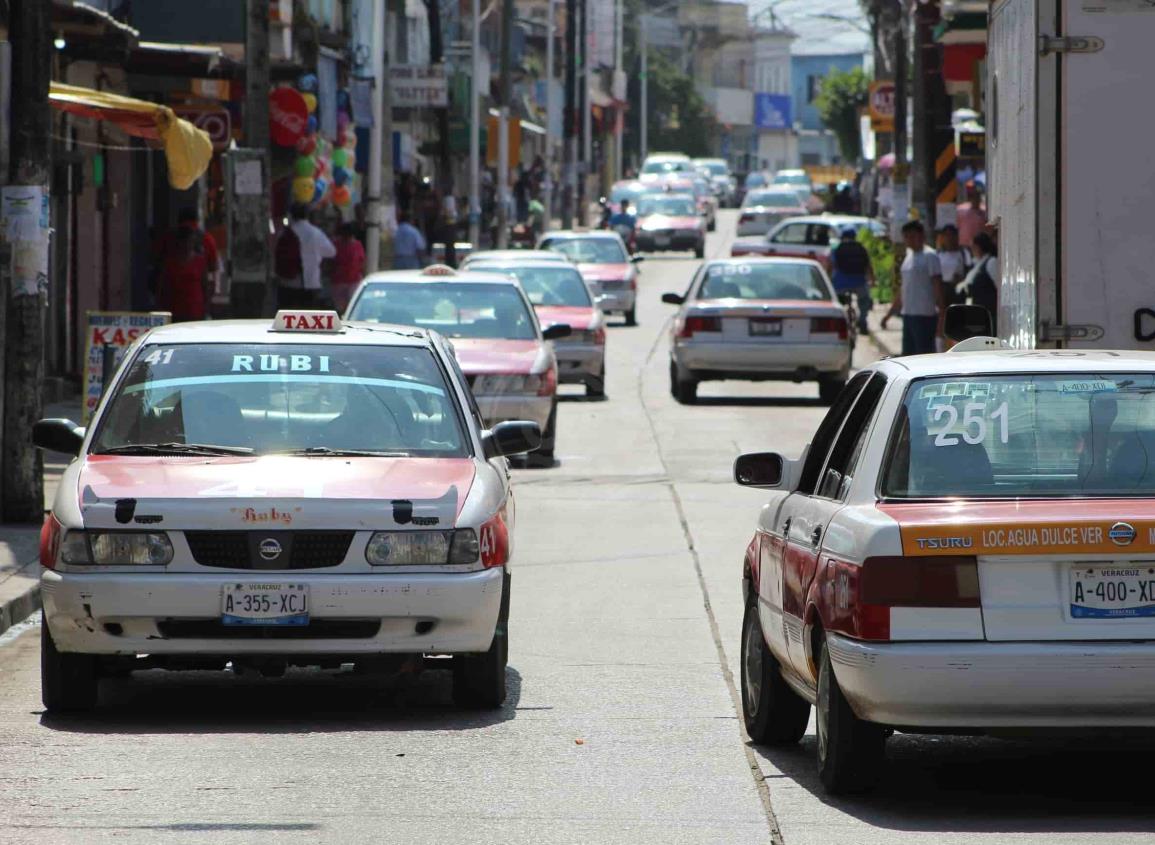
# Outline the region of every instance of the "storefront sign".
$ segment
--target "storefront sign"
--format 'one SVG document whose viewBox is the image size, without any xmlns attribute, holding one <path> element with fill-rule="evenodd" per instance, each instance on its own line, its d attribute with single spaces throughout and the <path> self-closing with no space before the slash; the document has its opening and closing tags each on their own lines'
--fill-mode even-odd
<svg viewBox="0 0 1155 845">
<path fill-rule="evenodd" d="M 791 97 L 787 95 L 780 95 L 765 93 L 755 93 L 755 124 L 758 129 L 771 130 L 783 130 L 792 128 L 791 109 Z"/>
<path fill-rule="evenodd" d="M 293 146 L 305 131 L 308 118 L 308 108 L 302 95 L 297 90 L 287 87 L 280 87 L 273 90 L 270 95 L 270 132 L 272 141 L 279 146 Z"/>
<path fill-rule="evenodd" d="M 86 317 L 86 338 L 84 383 L 85 399 L 83 418 L 86 423 L 90 419 L 98 404 L 104 390 L 106 376 L 110 377 L 120 362 L 128 346 L 149 329 L 171 322 L 170 312 L 116 312 L 88 311 Z"/>
<path fill-rule="evenodd" d="M 231 116 L 228 110 L 224 108 L 212 106 L 178 105 L 173 107 L 173 111 L 180 117 L 188 121 L 208 134 L 215 150 L 219 151 L 227 148 L 231 140 Z"/>
<path fill-rule="evenodd" d="M 875 81 L 870 83 L 868 105 L 872 131 L 877 132 L 894 132 L 895 105 L 895 84 L 891 81 Z"/>
<path fill-rule="evenodd" d="M 956 146 L 958 158 L 985 158 L 985 132 L 965 131 L 957 131 L 956 136 Z"/>
<path fill-rule="evenodd" d="M 448 103 L 448 87 L 444 64 L 434 65 L 396 65 L 390 67 L 389 74 L 393 107 L 446 107 Z"/>
</svg>

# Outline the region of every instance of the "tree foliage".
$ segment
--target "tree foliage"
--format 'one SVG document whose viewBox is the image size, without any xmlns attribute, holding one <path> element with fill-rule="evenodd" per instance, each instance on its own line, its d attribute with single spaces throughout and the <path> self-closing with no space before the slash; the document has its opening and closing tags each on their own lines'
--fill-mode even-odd
<svg viewBox="0 0 1155 845">
<path fill-rule="evenodd" d="M 852 163 L 859 158 L 861 147 L 859 112 L 867 103 L 869 81 L 862 67 L 856 67 L 844 72 L 832 68 L 822 80 L 815 101 L 822 123 L 837 136 L 843 159 Z"/>
</svg>

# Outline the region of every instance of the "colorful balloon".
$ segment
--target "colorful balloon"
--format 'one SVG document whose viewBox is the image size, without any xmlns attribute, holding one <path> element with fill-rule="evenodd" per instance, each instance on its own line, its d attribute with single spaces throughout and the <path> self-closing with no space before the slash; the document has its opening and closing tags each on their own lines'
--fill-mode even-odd
<svg viewBox="0 0 1155 845">
<path fill-rule="evenodd" d="M 349 125 L 351 121 L 349 113 L 343 110 L 337 112 L 337 127 L 339 132 L 343 133 Z"/>
<path fill-rule="evenodd" d="M 344 148 L 350 151 L 356 149 L 357 143 L 357 135 L 355 131 L 346 132 L 345 139 Z"/>
<path fill-rule="evenodd" d="M 314 202 L 321 200 L 325 195 L 329 185 L 325 179 L 316 179 L 314 182 L 314 194 L 312 200 Z"/>
<path fill-rule="evenodd" d="M 308 73 L 301 76 L 298 81 L 297 88 L 303 92 L 316 92 L 318 85 L 318 77 L 314 74 Z"/>
<path fill-rule="evenodd" d="M 347 186 L 338 186 L 333 188 L 332 195 L 332 201 L 339 207 L 343 207 L 349 204 L 351 200 L 351 194 Z"/>
<path fill-rule="evenodd" d="M 299 156 L 295 162 L 295 173 L 297 177 L 308 177 L 312 175 L 316 166 L 316 162 L 312 156 Z"/>
<path fill-rule="evenodd" d="M 350 171 L 343 167 L 335 167 L 332 174 L 334 184 L 338 186 L 345 186 L 350 180 Z"/>
<path fill-rule="evenodd" d="M 316 148 L 316 140 L 314 136 L 308 135 L 303 135 L 296 143 L 297 152 L 304 156 L 308 156 L 312 154 Z"/>
<path fill-rule="evenodd" d="M 350 92 L 346 89 L 339 89 L 336 98 L 337 107 L 339 110 L 347 113 L 351 113 L 351 97 Z"/>
<path fill-rule="evenodd" d="M 333 149 L 331 160 L 334 167 L 345 167 L 348 163 L 348 154 L 346 150 L 342 148 Z"/>
<path fill-rule="evenodd" d="M 317 106 L 317 98 L 315 94 L 309 93 L 304 93 L 302 96 L 305 102 L 309 114 L 313 114 L 316 110 Z"/>
<path fill-rule="evenodd" d="M 298 177 L 293 180 L 292 187 L 292 191 L 293 199 L 299 203 L 307 203 L 313 200 L 315 190 L 314 179 L 307 177 Z"/>
<path fill-rule="evenodd" d="M 306 125 L 306 132 L 311 135 L 317 133 L 318 124 L 317 117 L 313 114 L 309 114 Z"/>
</svg>

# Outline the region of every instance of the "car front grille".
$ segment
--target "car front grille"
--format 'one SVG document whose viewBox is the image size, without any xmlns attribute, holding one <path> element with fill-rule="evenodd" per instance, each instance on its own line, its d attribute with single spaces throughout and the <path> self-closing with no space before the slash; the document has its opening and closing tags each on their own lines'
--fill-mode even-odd
<svg viewBox="0 0 1155 845">
<path fill-rule="evenodd" d="M 194 559 L 199 565 L 218 568 L 263 570 L 309 569 L 338 566 L 345 558 L 354 536 L 354 531 L 186 531 L 184 535 Z M 280 550 L 279 554 L 269 557 L 269 543 L 271 539 Z"/>
</svg>

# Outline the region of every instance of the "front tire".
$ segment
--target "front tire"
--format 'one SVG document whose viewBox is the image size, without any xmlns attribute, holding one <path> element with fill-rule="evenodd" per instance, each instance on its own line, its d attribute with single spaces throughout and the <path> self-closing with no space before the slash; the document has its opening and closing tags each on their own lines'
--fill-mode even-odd
<svg viewBox="0 0 1155 845">
<path fill-rule="evenodd" d="M 744 723 L 748 734 L 755 743 L 773 746 L 796 744 L 805 733 L 810 715 L 810 704 L 794 692 L 782 677 L 779 664 L 766 643 L 759 617 L 756 597 L 751 597 L 747 604 L 744 616 L 741 649 L 741 692 Z"/>
<path fill-rule="evenodd" d="M 587 398 L 591 398 L 604 399 L 606 395 L 605 390 L 605 385 L 606 373 L 604 365 L 600 376 L 593 376 L 588 379 L 585 384 L 585 393 Z"/>
<path fill-rule="evenodd" d="M 41 645 L 41 671 L 42 703 L 48 713 L 73 713 L 91 711 L 97 704 L 100 677 L 96 655 L 90 655 L 58 652 L 46 620 L 42 614 Z"/>
<path fill-rule="evenodd" d="M 677 365 L 671 360 L 670 369 L 671 393 L 675 400 L 681 404 L 694 404 L 697 399 L 697 380 L 680 378 Z"/>
<path fill-rule="evenodd" d="M 503 705 L 507 696 L 506 671 L 508 660 L 508 623 L 510 592 L 510 579 L 507 573 L 504 579 L 501 606 L 493 641 L 488 651 L 481 654 L 457 655 L 453 657 L 453 699 L 460 706 L 472 709 L 497 709 Z"/>
<path fill-rule="evenodd" d="M 542 444 L 538 449 L 527 456 L 527 463 L 539 467 L 550 467 L 554 464 L 555 454 L 556 432 L 557 403 L 556 398 L 550 410 L 545 429 L 542 435 Z"/>
<path fill-rule="evenodd" d="M 883 727 L 858 719 L 840 689 L 830 659 L 827 644 L 823 638 L 818 659 L 819 671 L 816 714 L 817 730 L 817 759 L 819 776 L 827 792 L 833 794 L 864 791 L 872 787 L 878 779 L 885 757 L 885 733 Z"/>
</svg>

